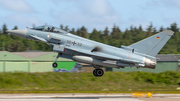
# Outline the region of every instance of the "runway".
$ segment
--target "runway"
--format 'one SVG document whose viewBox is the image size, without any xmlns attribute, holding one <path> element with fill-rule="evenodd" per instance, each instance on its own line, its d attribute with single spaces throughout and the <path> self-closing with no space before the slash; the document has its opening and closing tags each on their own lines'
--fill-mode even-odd
<svg viewBox="0 0 180 101">
<path fill-rule="evenodd" d="M 180 94 L 157 94 L 153 95 L 153 98 L 135 98 L 130 94 L 0 94 L 0 101 L 180 101 Z"/>
</svg>

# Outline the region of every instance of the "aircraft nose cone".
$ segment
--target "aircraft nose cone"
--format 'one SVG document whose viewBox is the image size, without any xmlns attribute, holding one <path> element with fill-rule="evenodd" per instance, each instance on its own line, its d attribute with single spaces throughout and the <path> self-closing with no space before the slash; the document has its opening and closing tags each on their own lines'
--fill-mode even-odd
<svg viewBox="0 0 180 101">
<path fill-rule="evenodd" d="M 8 30 L 7 32 L 12 34 L 13 35 L 23 38 L 26 38 L 27 30 L 28 29 L 21 29 L 19 30 Z"/>
</svg>

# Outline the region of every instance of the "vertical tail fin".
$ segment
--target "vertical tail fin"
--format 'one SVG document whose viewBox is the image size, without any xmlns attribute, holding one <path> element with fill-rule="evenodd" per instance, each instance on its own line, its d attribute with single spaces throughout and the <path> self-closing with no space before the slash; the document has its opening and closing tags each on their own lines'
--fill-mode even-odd
<svg viewBox="0 0 180 101">
<path fill-rule="evenodd" d="M 156 56 L 163 47 L 171 37 L 172 36 L 174 32 L 170 30 L 167 30 L 163 31 L 154 35 L 143 40 L 133 44 L 128 47 L 130 47 L 134 48 L 134 52 L 137 52 L 145 54 L 152 56 Z"/>
</svg>

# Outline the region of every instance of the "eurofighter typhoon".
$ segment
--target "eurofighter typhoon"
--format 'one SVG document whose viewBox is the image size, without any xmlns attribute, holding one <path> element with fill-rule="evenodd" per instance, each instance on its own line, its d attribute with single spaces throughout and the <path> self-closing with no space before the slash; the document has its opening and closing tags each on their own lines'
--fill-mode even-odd
<svg viewBox="0 0 180 101">
<path fill-rule="evenodd" d="M 29 39 L 43 42 L 49 44 L 52 50 L 53 51 L 58 53 L 57 57 L 55 61 L 52 65 L 55 69 L 58 66 L 56 62 L 57 62 L 58 57 L 61 57 L 71 59 L 79 62 L 93 65 L 94 69 L 93 74 L 94 76 L 99 77 L 103 75 L 104 73 L 102 67 L 121 68 L 134 66 L 138 68 L 146 68 L 155 69 L 156 65 L 156 57 L 155 57 L 158 53 L 171 37 L 172 36 L 174 32 L 170 30 L 166 30 L 149 37 L 143 40 L 128 46 L 123 46 L 123 45 L 119 48 L 111 46 L 80 37 L 67 32 L 61 29 L 52 26 L 48 26 L 44 25 L 46 26 L 42 26 L 31 28 L 16 30 L 12 30 L 6 31 L 13 35 L 27 39 Z"/>
</svg>

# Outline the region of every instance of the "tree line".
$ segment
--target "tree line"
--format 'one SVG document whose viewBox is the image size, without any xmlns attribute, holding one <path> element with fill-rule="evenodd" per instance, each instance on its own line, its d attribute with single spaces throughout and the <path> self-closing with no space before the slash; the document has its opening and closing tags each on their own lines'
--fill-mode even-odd
<svg viewBox="0 0 180 101">
<path fill-rule="evenodd" d="M 160 54 L 179 54 L 180 52 L 180 46 L 179 48 L 180 40 L 180 33 L 179 28 L 177 25 L 177 23 L 172 23 L 169 27 L 165 28 L 163 26 L 158 29 L 155 27 L 153 27 L 152 23 L 144 30 L 141 25 L 139 27 L 133 26 L 131 26 L 124 31 L 121 30 L 118 26 L 114 25 L 113 28 L 109 28 L 107 27 L 103 30 L 97 30 L 95 27 L 91 33 L 88 33 L 87 29 L 84 25 L 80 28 L 74 29 L 76 28 L 69 29 L 69 27 L 67 26 L 60 25 L 59 28 L 76 35 L 99 42 L 117 47 L 121 47 L 121 45 L 123 45 L 127 46 L 143 39 L 153 35 L 164 30 L 171 30 L 175 32 L 171 39 L 168 42 L 163 48 L 160 52 Z M 2 29 L 0 29 L 0 50 L 3 51 L 17 52 L 29 50 L 36 50 L 47 51 L 51 51 L 50 46 L 45 43 L 35 41 L 31 40 L 28 40 L 9 34 L 6 32 L 8 29 L 6 24 L 3 24 Z M 12 29 L 18 29 L 18 27 L 16 26 Z"/>
</svg>

